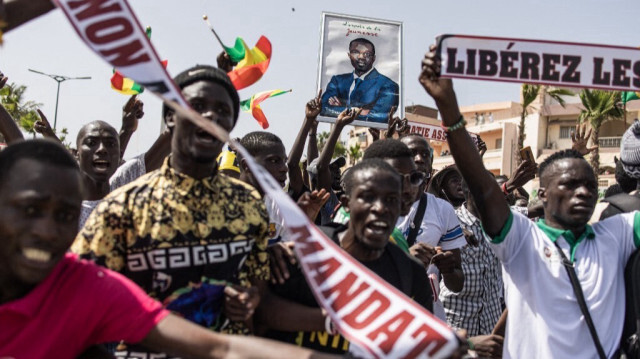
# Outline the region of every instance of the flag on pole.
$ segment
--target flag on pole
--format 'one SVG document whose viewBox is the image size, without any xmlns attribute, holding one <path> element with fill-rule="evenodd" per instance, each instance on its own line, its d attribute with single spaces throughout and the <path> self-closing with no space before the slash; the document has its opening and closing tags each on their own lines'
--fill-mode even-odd
<svg viewBox="0 0 640 359">
<path fill-rule="evenodd" d="M 240 39 L 244 49 L 245 55 L 244 57 L 232 71 L 228 73 L 231 80 L 237 90 L 245 88 L 257 82 L 264 74 L 268 68 L 270 61 L 272 50 L 271 43 L 265 36 L 261 36 L 254 48 L 250 49 L 242 39 Z"/>
<path fill-rule="evenodd" d="M 634 100 L 640 99 L 640 94 L 639 92 L 625 91 L 626 92 L 622 92 L 621 97 L 622 102 L 625 103 L 629 101 Z"/>
<path fill-rule="evenodd" d="M 266 91 L 255 94 L 249 99 L 243 100 L 240 104 L 241 109 L 246 112 L 251 113 L 258 122 L 262 127 L 263 129 L 267 129 L 269 127 L 269 123 L 260 106 L 261 103 L 267 99 L 287 93 L 291 92 L 292 90 L 285 91 L 283 90 L 272 90 L 270 91 Z"/>
<path fill-rule="evenodd" d="M 238 62 L 242 61 L 245 57 L 245 51 L 246 45 L 241 37 L 237 37 L 235 43 L 234 47 L 228 47 L 224 44 L 223 46 L 225 50 L 232 62 Z"/>
</svg>

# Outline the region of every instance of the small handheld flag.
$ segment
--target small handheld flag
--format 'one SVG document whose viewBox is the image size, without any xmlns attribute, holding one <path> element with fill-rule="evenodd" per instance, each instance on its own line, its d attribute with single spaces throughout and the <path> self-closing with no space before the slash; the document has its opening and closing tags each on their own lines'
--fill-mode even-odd
<svg viewBox="0 0 640 359">
<path fill-rule="evenodd" d="M 292 92 L 292 90 L 285 91 L 281 90 L 272 90 L 270 91 L 266 91 L 255 94 L 250 99 L 242 101 L 240 104 L 241 109 L 246 112 L 252 113 L 253 117 L 256 119 L 263 129 L 266 129 L 270 126 L 260 106 L 262 102 L 269 98 L 281 95 L 287 93 Z"/>
</svg>

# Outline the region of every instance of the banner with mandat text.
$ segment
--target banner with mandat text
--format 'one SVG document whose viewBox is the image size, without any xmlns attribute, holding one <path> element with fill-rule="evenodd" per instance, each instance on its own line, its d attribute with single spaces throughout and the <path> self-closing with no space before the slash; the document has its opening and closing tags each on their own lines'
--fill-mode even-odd
<svg viewBox="0 0 640 359">
<path fill-rule="evenodd" d="M 441 76 L 445 77 L 539 84 L 566 87 L 594 88 L 607 90 L 640 91 L 640 49 L 632 47 L 537 40 L 471 36 L 467 35 L 451 35 L 447 34 L 437 37 L 436 41 L 438 53 L 442 60 Z"/>
<path fill-rule="evenodd" d="M 288 233 L 296 242 L 295 250 L 309 284 L 318 302 L 327 312 L 345 337 L 366 351 L 367 356 L 379 358 L 442 358 L 448 356 L 458 345 L 458 340 L 452 330 L 398 290 L 387 283 L 351 257 L 316 228 L 269 174 L 259 166 L 240 144 L 230 139 L 229 134 L 216 124 L 205 119 L 188 107 L 179 90 L 161 64 L 160 60 L 132 11 L 125 0 L 53 0 L 63 11 L 80 36 L 92 50 L 113 66 L 117 66 L 123 74 L 142 84 L 164 100 L 171 100 L 176 102 L 167 102 L 179 115 L 187 118 L 222 141 L 230 141 L 245 159 L 267 195 L 272 197 L 282 213 Z"/>
</svg>

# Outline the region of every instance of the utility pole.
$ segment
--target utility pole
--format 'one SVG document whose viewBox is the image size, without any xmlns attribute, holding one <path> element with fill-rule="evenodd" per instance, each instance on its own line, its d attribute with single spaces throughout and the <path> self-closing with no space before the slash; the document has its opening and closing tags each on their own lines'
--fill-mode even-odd
<svg viewBox="0 0 640 359">
<path fill-rule="evenodd" d="M 87 80 L 92 78 L 90 77 L 69 77 L 60 75 L 50 74 L 45 73 L 32 69 L 28 69 L 28 70 L 37 74 L 43 75 L 51 78 L 57 82 L 57 90 L 56 101 L 53 130 L 56 130 L 57 120 L 58 104 L 59 100 L 60 86 L 62 82 L 69 80 Z"/>
</svg>

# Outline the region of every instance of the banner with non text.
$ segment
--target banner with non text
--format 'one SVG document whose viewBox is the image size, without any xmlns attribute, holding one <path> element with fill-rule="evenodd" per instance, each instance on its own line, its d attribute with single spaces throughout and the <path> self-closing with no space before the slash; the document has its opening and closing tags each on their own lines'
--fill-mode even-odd
<svg viewBox="0 0 640 359">
<path fill-rule="evenodd" d="M 436 40 L 438 53 L 442 61 L 441 73 L 443 77 L 540 84 L 567 87 L 596 88 L 605 90 L 640 91 L 640 49 L 631 47 L 537 40 L 471 36 L 467 35 L 448 35 L 440 35 Z"/>
<path fill-rule="evenodd" d="M 80 36 L 94 52 L 125 75 L 142 84 L 165 100 L 172 100 L 176 102 L 167 102 L 178 114 L 187 118 L 222 141 L 230 141 L 246 160 L 252 172 L 267 195 L 272 197 L 280 209 L 288 233 L 296 242 L 295 250 L 309 284 L 319 304 L 327 311 L 342 335 L 365 350 L 368 356 L 379 358 L 446 358 L 458 345 L 458 340 L 452 330 L 401 292 L 387 283 L 351 257 L 328 238 L 316 227 L 287 195 L 269 173 L 256 163 L 241 145 L 229 138 L 229 134 L 214 123 L 205 119 L 188 107 L 180 92 L 165 69 L 126 0 L 53 0 L 63 11 Z"/>
</svg>

